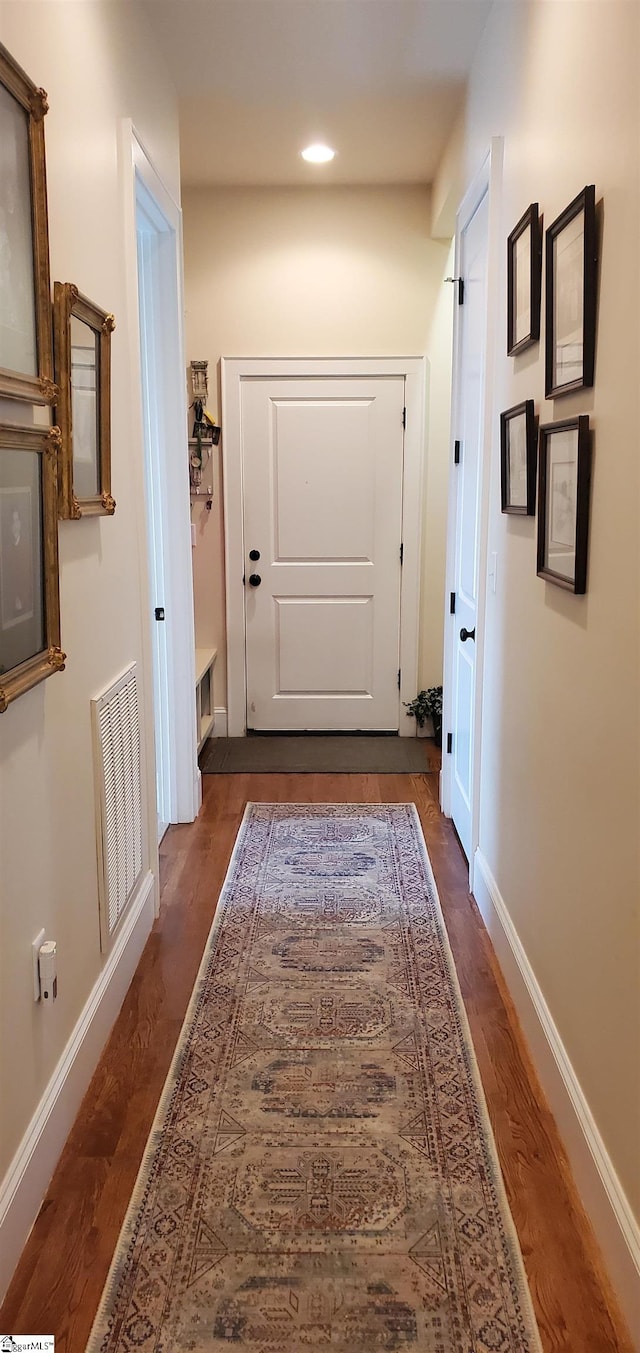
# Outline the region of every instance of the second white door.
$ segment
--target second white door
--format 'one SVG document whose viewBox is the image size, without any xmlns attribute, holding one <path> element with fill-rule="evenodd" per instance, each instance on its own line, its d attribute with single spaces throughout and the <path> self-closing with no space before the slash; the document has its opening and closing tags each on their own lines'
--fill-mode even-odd
<svg viewBox="0 0 640 1353">
<path fill-rule="evenodd" d="M 460 311 L 457 371 L 457 433 L 460 450 L 459 463 L 456 470 L 454 585 L 455 595 L 453 662 L 451 701 L 452 725 L 451 814 L 468 860 L 472 861 L 474 845 L 472 834 L 476 700 L 476 633 L 478 604 L 482 487 L 485 367 L 486 354 L 487 274 L 489 199 L 487 186 L 480 199 L 474 201 L 459 219 L 459 268 L 464 281 L 464 303 Z"/>
<path fill-rule="evenodd" d="M 247 727 L 257 731 L 312 731 L 397 730 L 399 726 L 399 665 L 404 377 L 250 379 L 242 383 L 242 421 L 246 611 Z"/>
</svg>

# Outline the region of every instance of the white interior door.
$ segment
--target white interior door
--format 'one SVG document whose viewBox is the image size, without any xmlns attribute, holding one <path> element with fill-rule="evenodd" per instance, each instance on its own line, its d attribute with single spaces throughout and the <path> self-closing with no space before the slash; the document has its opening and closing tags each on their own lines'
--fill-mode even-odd
<svg viewBox="0 0 640 1353">
<path fill-rule="evenodd" d="M 255 730 L 397 730 L 399 726 L 399 669 L 404 377 L 252 379 L 242 384 L 242 427 L 246 609 L 247 728 Z"/>
<path fill-rule="evenodd" d="M 484 410 L 489 200 L 488 188 L 461 221 L 459 232 L 458 271 L 463 280 L 463 304 L 459 306 L 456 385 L 457 392 L 455 434 L 459 442 L 459 461 L 455 468 L 455 536 L 453 585 L 455 600 L 452 682 L 449 728 L 452 732 L 450 811 L 467 858 L 472 856 L 472 810 L 474 775 L 474 725 L 476 706 L 476 632 L 479 582 L 479 548 L 481 521 L 481 480 L 484 437 Z"/>
<path fill-rule="evenodd" d="M 164 426 L 158 345 L 162 334 L 157 312 L 162 293 L 159 247 L 162 236 L 157 208 L 143 186 L 137 183 L 136 210 L 143 422 L 145 447 L 145 475 L 151 597 L 154 614 L 152 634 L 158 842 L 162 839 L 171 819 L 171 775 L 169 729 L 170 691 L 165 616 L 165 570 L 166 500 L 162 475 Z"/>
<path fill-rule="evenodd" d="M 150 657 L 153 670 L 153 699 L 158 841 L 170 822 L 193 821 L 200 803 L 197 757 L 192 567 L 187 460 L 187 429 L 181 313 L 181 241 L 179 212 L 140 149 L 135 154 L 134 180 L 140 374 L 142 426 L 144 445 L 144 491 L 148 556 Z"/>
</svg>

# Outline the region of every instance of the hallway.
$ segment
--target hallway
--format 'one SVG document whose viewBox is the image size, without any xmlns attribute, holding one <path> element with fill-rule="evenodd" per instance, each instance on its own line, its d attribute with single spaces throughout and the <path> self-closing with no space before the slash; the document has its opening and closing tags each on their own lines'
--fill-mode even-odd
<svg viewBox="0 0 640 1353">
<path fill-rule="evenodd" d="M 554 1123 L 542 1097 L 485 930 L 468 892 L 465 863 L 450 823 L 439 813 L 436 774 L 423 776 L 325 775 L 205 776 L 203 808 L 195 826 L 171 826 L 161 846 L 162 908 L 137 972 L 51 1184 L 0 1315 L 1 1328 L 55 1330 L 57 1347 L 65 1353 L 83 1353 L 193 984 L 231 852 L 246 802 L 416 802 L 430 853 L 472 1033 L 511 1208 L 518 1231 L 545 1353 L 632 1353 L 567 1166 Z"/>
</svg>

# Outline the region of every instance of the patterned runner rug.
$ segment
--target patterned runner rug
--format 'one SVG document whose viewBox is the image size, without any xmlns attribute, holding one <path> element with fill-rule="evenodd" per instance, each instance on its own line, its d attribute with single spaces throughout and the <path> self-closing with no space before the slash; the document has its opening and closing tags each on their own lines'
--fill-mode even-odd
<svg viewBox="0 0 640 1353">
<path fill-rule="evenodd" d="M 333 1353 L 542 1353 L 518 1246 L 507 1204 L 453 962 L 416 810 L 412 805 L 292 805 L 250 804 L 240 831 L 194 993 L 88 1348 L 91 1353 L 207 1353 L 235 1348 L 252 1353 L 294 1353 L 327 1348 Z"/>
</svg>

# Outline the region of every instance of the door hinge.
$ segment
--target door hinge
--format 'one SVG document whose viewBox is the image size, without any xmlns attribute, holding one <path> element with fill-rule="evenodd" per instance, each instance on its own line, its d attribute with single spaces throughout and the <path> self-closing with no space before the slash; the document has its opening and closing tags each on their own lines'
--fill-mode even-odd
<svg viewBox="0 0 640 1353">
<path fill-rule="evenodd" d="M 461 455 L 461 444 L 460 440 L 454 440 L 454 464 L 458 465 L 460 463 Z"/>
<path fill-rule="evenodd" d="M 398 669 L 397 680 L 398 690 L 402 689 L 401 688 L 401 670 L 400 668 Z"/>
<path fill-rule="evenodd" d="M 462 305 L 464 301 L 464 282 L 462 277 L 450 277 L 444 278 L 445 282 L 457 284 L 458 305 Z"/>
<path fill-rule="evenodd" d="M 402 414 L 402 425 L 406 430 L 406 405 L 403 409 Z"/>
<path fill-rule="evenodd" d="M 455 592 L 450 592 L 450 614 L 454 615 L 456 610 L 456 596 Z"/>
<path fill-rule="evenodd" d="M 447 735 L 447 743 L 446 750 L 449 755 L 452 751 L 453 739 L 453 735 L 450 731 Z"/>
<path fill-rule="evenodd" d="M 399 555 L 401 567 L 403 564 L 403 543 L 401 543 L 400 548 Z"/>
</svg>

